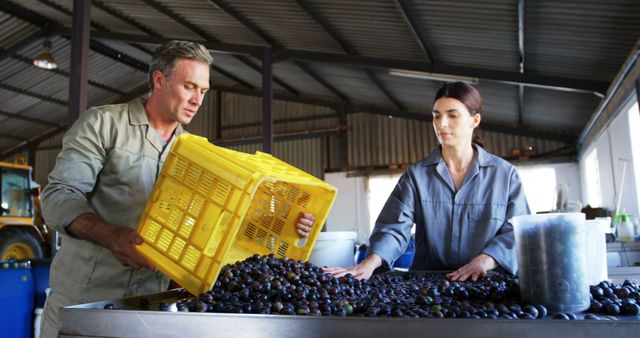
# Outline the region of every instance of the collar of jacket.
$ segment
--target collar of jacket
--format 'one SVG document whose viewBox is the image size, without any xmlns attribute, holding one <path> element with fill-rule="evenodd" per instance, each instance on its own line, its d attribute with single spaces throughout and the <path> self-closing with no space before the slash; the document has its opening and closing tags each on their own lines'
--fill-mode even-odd
<svg viewBox="0 0 640 338">
<path fill-rule="evenodd" d="M 146 114 L 144 107 L 144 100 L 141 98 L 137 98 L 129 101 L 129 109 L 128 113 L 129 117 L 129 121 L 131 125 L 147 125 L 151 126 Z M 178 136 L 184 133 L 183 126 L 179 123 L 174 133 L 174 135 Z"/>
<path fill-rule="evenodd" d="M 476 151 L 477 155 L 476 159 L 479 167 L 496 166 L 495 162 L 488 152 L 481 147 L 473 143 L 473 146 Z M 441 152 L 441 146 L 439 145 L 427 158 L 423 160 L 422 165 L 423 167 L 429 166 L 436 165 L 443 160 Z"/>
</svg>

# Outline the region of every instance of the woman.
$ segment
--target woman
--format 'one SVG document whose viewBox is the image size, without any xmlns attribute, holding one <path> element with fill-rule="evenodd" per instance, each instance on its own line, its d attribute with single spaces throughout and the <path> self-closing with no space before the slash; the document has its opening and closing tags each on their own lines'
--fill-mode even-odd
<svg viewBox="0 0 640 338">
<path fill-rule="evenodd" d="M 388 268 L 403 253 L 410 239 L 412 225 L 416 224 L 415 244 L 416 250 L 411 270 L 454 270 L 446 276 L 455 281 L 476 280 L 485 276 L 489 270 L 499 267 L 514 275 L 517 270 L 515 243 L 512 226 L 508 221 L 511 217 L 529 213 L 529 208 L 515 167 L 498 157 L 490 154 L 473 142 L 473 132 L 481 120 L 483 101 L 477 90 L 471 86 L 460 82 L 445 84 L 435 95 L 433 110 L 433 126 L 440 145 L 426 159 L 412 164 L 399 180 L 378 218 L 370 240 L 369 254 L 360 264 L 347 268 L 329 268 L 325 270 L 339 277 L 350 273 L 359 279 L 368 279 L 381 264 Z"/>
</svg>

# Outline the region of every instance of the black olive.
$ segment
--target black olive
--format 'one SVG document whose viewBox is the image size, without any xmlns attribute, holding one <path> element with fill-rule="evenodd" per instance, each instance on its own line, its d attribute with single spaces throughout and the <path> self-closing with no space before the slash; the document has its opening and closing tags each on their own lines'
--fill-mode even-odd
<svg viewBox="0 0 640 338">
<path fill-rule="evenodd" d="M 640 315 L 640 306 L 637 304 L 628 302 L 628 303 L 623 304 L 621 311 L 622 314 L 625 315 L 637 316 Z"/>
<path fill-rule="evenodd" d="M 569 320 L 570 318 L 564 313 L 555 313 L 552 318 L 554 319 L 565 320 Z"/>
<path fill-rule="evenodd" d="M 618 315 L 620 313 L 620 309 L 618 305 L 613 303 L 610 303 L 605 306 L 605 310 L 604 308 L 606 314 L 614 316 Z"/>
</svg>

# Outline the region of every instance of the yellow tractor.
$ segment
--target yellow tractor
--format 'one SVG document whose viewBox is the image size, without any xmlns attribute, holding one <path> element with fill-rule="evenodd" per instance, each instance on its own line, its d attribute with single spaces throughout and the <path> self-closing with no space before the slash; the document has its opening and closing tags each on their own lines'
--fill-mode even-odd
<svg viewBox="0 0 640 338">
<path fill-rule="evenodd" d="M 14 163 L 0 162 L 0 260 L 18 260 L 43 258 L 50 239 L 49 233 L 40 215 L 39 190 L 33 187 L 31 176 L 32 168 L 23 161 L 19 160 Z"/>
</svg>

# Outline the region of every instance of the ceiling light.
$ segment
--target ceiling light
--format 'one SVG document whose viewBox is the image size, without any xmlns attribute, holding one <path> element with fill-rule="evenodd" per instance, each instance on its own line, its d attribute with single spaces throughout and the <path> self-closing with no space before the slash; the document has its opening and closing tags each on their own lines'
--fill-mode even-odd
<svg viewBox="0 0 640 338">
<path fill-rule="evenodd" d="M 51 40 L 46 40 L 43 44 L 43 52 L 35 58 L 33 60 L 33 64 L 37 67 L 45 69 L 54 69 L 58 67 L 53 57 L 50 52 L 51 44 Z"/>
<path fill-rule="evenodd" d="M 470 84 L 478 84 L 479 80 L 478 78 L 461 76 L 435 73 L 414 71 L 405 70 L 397 69 L 389 69 L 389 74 L 391 75 L 412 78 L 421 79 L 440 81 L 447 82 L 457 82 L 455 81 L 464 82 Z"/>
</svg>

